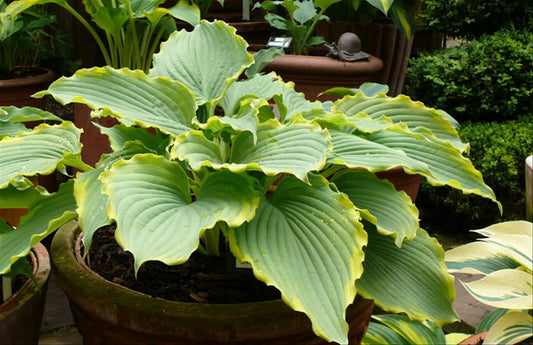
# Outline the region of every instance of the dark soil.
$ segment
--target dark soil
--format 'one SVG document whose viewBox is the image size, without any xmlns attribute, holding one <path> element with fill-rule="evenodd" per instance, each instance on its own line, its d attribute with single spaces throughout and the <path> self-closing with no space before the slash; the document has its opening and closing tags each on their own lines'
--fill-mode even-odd
<svg viewBox="0 0 533 345">
<path fill-rule="evenodd" d="M 44 74 L 47 72 L 45 69 L 38 67 L 20 66 L 22 67 L 16 67 L 13 71 L 7 72 L 0 72 L 0 80 L 5 80 L 16 79 L 39 75 Z"/>
<path fill-rule="evenodd" d="M 255 278 L 249 269 L 234 269 L 235 258 L 228 260 L 222 256 L 210 256 L 194 253 L 186 263 L 174 266 L 169 266 L 157 261 L 145 262 L 139 270 L 137 278 L 134 277 L 133 258 L 131 253 L 123 251 L 116 242 L 114 236 L 114 227 L 105 227 L 98 230 L 93 237 L 93 242 L 87 256 L 86 261 L 89 267 L 105 279 L 133 290 L 155 297 L 184 302 L 217 303 L 238 303 L 253 302 L 276 299 L 280 298 L 279 291 L 273 287 L 269 287 Z"/>
</svg>

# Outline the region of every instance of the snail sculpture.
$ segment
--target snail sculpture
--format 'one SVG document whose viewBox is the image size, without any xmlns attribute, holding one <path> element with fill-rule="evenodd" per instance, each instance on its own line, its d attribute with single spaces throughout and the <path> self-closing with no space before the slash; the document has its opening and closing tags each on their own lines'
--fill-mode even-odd
<svg viewBox="0 0 533 345">
<path fill-rule="evenodd" d="M 328 56 L 332 56 L 342 61 L 349 62 L 359 61 L 367 59 L 371 56 L 361 50 L 361 41 L 357 35 L 351 32 L 344 32 L 340 37 L 337 43 L 325 44 L 329 51 Z"/>
</svg>

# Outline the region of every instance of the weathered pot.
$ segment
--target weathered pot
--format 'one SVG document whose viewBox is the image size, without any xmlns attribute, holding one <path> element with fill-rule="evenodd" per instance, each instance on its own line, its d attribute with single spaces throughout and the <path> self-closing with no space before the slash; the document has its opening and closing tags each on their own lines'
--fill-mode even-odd
<svg viewBox="0 0 533 345">
<path fill-rule="evenodd" d="M 230 304 L 209 304 L 176 302 L 152 297 L 131 290 L 105 280 L 90 270 L 84 263 L 80 254 L 81 238 L 79 229 L 75 223 L 70 223 L 59 230 L 53 240 L 51 251 L 53 270 L 59 284 L 67 295 L 78 328 L 83 337 L 84 344 L 226 344 L 328 344 L 313 334 L 309 320 L 304 314 L 293 311 L 280 300 L 254 303 Z M 355 303 L 347 309 L 347 318 L 351 326 L 349 337 L 351 338 L 350 344 L 358 344 L 366 331 L 374 305 L 373 301 L 357 298 Z"/>
<path fill-rule="evenodd" d="M 0 106 L 7 106 L 11 105 L 19 107 L 30 106 L 39 108 L 44 110 L 46 107 L 46 100 L 43 98 L 34 98 L 30 97 L 37 92 L 48 88 L 48 87 L 54 78 L 54 74 L 50 69 L 44 68 L 39 68 L 43 72 L 40 74 L 23 78 L 0 80 Z"/>
<path fill-rule="evenodd" d="M 282 77 L 284 81 L 294 81 L 296 91 L 303 92 L 309 100 L 331 100 L 337 98 L 330 96 L 317 96 L 328 88 L 339 87 L 356 88 L 365 82 L 378 82 L 378 78 L 383 66 L 382 60 L 376 57 L 372 56 L 367 60 L 354 62 L 342 62 L 331 57 L 295 55 L 288 54 L 274 57 L 276 58 L 265 67 L 264 72 L 269 72 L 274 71 Z"/>
<path fill-rule="evenodd" d="M 41 323 L 43 314 L 50 270 L 50 262 L 48 253 L 46 249 L 42 244 L 38 243 L 32 250 L 30 256 L 34 267 L 33 272 L 39 285 L 38 288 L 30 278 L 25 282 L 22 287 L 0 306 L 0 343 L 4 345 L 20 344 L 22 345 L 37 344 L 39 339 Z"/>
</svg>

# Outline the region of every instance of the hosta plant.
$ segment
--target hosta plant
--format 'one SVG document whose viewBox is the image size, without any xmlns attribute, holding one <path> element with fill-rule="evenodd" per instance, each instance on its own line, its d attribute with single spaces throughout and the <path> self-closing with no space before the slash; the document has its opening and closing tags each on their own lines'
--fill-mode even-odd
<svg viewBox="0 0 533 345">
<path fill-rule="evenodd" d="M 460 141 L 448 117 L 405 96 L 391 98 L 369 86 L 333 103 L 310 102 L 274 74 L 239 78 L 254 61 L 246 49 L 247 43 L 224 23 L 203 21 L 190 32 L 176 31 L 162 46 L 149 73 L 108 67 L 78 70 L 73 76 L 57 80 L 39 96 L 50 95 L 60 103 L 81 102 L 93 109 L 92 117 L 111 116 L 119 122 L 115 127 L 100 129 L 109 136 L 113 152 L 103 156 L 94 169 L 79 162 L 78 130 L 66 121 L 58 125 L 43 124 L 30 131 L 9 122 L 11 112 L 33 113 L 31 109 L 20 110 L 6 109 L 7 121 L 0 122 L 10 130 L 0 142 L 1 201 L 19 194 L 37 194 L 19 228 L 3 232 L 0 238 L 0 272 L 4 272 L 36 242 L 66 222 L 77 217 L 86 249 L 90 246 L 93 233 L 102 226 L 116 222 L 116 241 L 134 256 L 136 272 L 145 261 L 157 260 L 172 266 L 186 262 L 194 251 L 215 256 L 226 243 L 236 259 L 249 263 L 256 278 L 276 287 L 287 305 L 308 315 L 317 336 L 346 345 L 347 341 L 345 310 L 357 294 L 376 301 L 377 305 L 392 312 L 404 312 L 413 319 L 443 324 L 457 319 L 451 305 L 454 297 L 453 279 L 447 272 L 440 244 L 419 227 L 417 209 L 405 193 L 396 190 L 390 182 L 377 178 L 375 173 L 400 166 L 409 174 L 419 174 L 435 185 L 447 185 L 494 200 L 494 194 L 463 153 L 467 146 Z M 74 165 L 80 172 L 53 195 L 28 185 L 26 177 Z"/>
</svg>

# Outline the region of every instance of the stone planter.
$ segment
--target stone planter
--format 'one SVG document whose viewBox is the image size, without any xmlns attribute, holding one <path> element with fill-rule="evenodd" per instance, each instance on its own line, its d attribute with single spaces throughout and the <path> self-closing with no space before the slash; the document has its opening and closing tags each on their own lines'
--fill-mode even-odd
<svg viewBox="0 0 533 345">
<path fill-rule="evenodd" d="M 209 344 L 329 344 L 314 335 L 309 321 L 304 314 L 293 311 L 280 300 L 254 303 L 224 304 L 184 303 L 155 298 L 131 290 L 105 280 L 90 270 L 84 263 L 80 253 L 81 240 L 80 231 L 74 222 L 59 230 L 54 239 L 51 250 L 53 270 L 59 284 L 65 292 L 69 300 L 77 326 L 83 337 L 84 344 Z M 358 344 L 366 331 L 374 305 L 373 301 L 357 298 L 355 303 L 348 308 L 347 319 L 350 325 L 350 344 Z"/>
<path fill-rule="evenodd" d="M 50 270 L 50 264 L 48 252 L 42 244 L 38 243 L 33 249 L 30 255 L 34 267 L 33 272 L 39 285 L 40 286 L 36 286 L 31 279 L 27 280 L 20 289 L 16 292 L 0 306 L 0 343 L 4 345 L 10 345 L 19 344 L 24 345 L 37 344 L 39 339 L 41 323 L 43 314 Z"/>
</svg>

